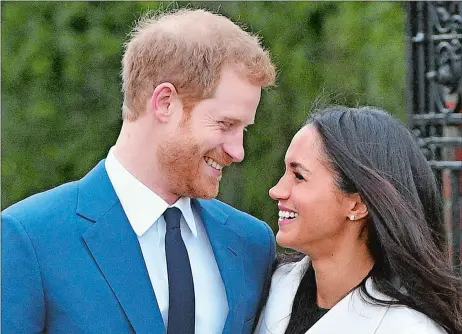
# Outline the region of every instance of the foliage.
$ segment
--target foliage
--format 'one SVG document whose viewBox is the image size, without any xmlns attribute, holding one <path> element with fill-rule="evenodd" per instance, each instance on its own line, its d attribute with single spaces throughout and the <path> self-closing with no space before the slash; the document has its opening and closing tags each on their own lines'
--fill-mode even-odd
<svg viewBox="0 0 462 334">
<path fill-rule="evenodd" d="M 292 137 L 302 124 L 317 96 L 321 94 L 348 105 L 365 104 L 378 105 L 404 119 L 405 98 L 404 9 L 398 2 L 240 2 L 160 3 L 138 2 L 2 2 L 2 70 L 2 208 L 32 194 L 81 177 L 106 154 L 116 140 L 121 123 L 120 63 L 125 39 L 134 21 L 147 10 L 168 9 L 175 6 L 198 6 L 218 11 L 245 26 L 247 30 L 260 34 L 278 66 L 278 86 L 264 92 L 255 123 L 246 136 L 246 160 L 226 170 L 221 187 L 221 199 L 276 226 L 277 206 L 268 196 L 268 190 L 282 174 L 284 155 Z"/>
</svg>

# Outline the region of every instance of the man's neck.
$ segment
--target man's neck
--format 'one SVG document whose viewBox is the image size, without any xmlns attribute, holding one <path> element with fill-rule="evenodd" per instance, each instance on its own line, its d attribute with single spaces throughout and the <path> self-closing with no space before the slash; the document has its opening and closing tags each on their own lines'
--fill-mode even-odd
<svg viewBox="0 0 462 334">
<path fill-rule="evenodd" d="M 120 135 L 114 147 L 114 154 L 123 167 L 127 170 L 137 179 L 147 187 L 154 192 L 170 205 L 178 200 L 178 195 L 170 193 L 163 183 L 160 171 L 157 166 L 156 153 L 152 152 L 148 153 L 143 150 L 144 143 L 138 139 L 139 137 L 129 132 L 132 130 L 123 127 Z"/>
</svg>

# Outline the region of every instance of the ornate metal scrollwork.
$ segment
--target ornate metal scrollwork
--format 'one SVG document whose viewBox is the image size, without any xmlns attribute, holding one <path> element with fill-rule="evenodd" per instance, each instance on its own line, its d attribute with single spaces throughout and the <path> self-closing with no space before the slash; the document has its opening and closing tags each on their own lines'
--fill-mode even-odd
<svg viewBox="0 0 462 334">
<path fill-rule="evenodd" d="M 435 21 L 434 27 L 434 33 L 439 34 L 456 33 L 462 31 L 462 18 L 457 11 L 457 6 L 460 5 L 455 2 L 436 1 L 430 3 L 434 9 L 434 13 L 437 17 L 432 19 Z"/>
<path fill-rule="evenodd" d="M 430 21 L 432 24 L 432 34 L 430 42 L 430 46 L 433 50 L 433 64 L 429 64 L 435 69 L 427 73 L 427 78 L 431 80 L 436 87 L 432 88 L 433 95 L 433 99 L 439 112 L 444 113 L 451 113 L 460 111 L 462 101 L 461 90 L 462 68 L 462 47 L 461 43 L 462 31 L 462 17 L 460 14 L 460 3 L 452 2 L 428 2 Z"/>
<path fill-rule="evenodd" d="M 432 2 L 422 1 L 410 2 L 406 3 L 407 10 L 408 50 L 408 121 L 418 144 L 434 171 L 443 192 L 445 211 L 444 218 L 449 230 L 448 237 L 451 247 L 451 256 L 457 272 L 462 273 L 462 139 L 462 2 L 458 1 Z"/>
</svg>

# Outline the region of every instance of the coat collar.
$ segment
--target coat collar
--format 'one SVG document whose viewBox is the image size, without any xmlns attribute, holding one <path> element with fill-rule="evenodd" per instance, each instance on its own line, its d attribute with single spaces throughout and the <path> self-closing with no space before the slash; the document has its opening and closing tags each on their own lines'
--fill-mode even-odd
<svg viewBox="0 0 462 334">
<path fill-rule="evenodd" d="M 292 303 L 304 272 L 309 262 L 308 256 L 297 263 L 285 264 L 278 268 L 274 273 L 272 279 L 269 297 L 265 307 L 260 317 L 256 333 L 261 334 L 267 334 L 271 333 L 276 334 L 284 334 L 290 319 L 292 307 Z"/>
<path fill-rule="evenodd" d="M 335 333 L 339 332 L 347 334 L 367 334 L 376 333 L 378 328 L 389 308 L 388 306 L 373 304 L 367 302 L 367 297 L 362 295 L 361 289 L 355 289 L 346 296 L 319 320 L 311 329 L 307 331 L 307 334 L 316 334 Z M 389 297 L 381 294 L 375 287 L 370 277 L 366 282 L 366 290 L 374 297 L 383 300 L 391 300 Z"/>
<path fill-rule="evenodd" d="M 374 333 L 380 324 L 389 307 L 378 305 L 372 305 L 368 303 L 362 298 L 360 289 L 355 289 L 340 301 L 315 324 L 306 334 L 344 333 L 347 334 L 367 334 Z M 273 276 L 269 298 L 258 325 L 256 333 L 263 334 L 263 333 L 282 334 L 284 333 L 288 325 L 291 313 L 293 301 L 303 274 L 309 263 L 309 258 L 307 256 L 299 262 L 291 264 L 284 265 L 277 269 Z M 384 300 L 390 300 L 390 298 L 377 291 L 370 277 L 366 282 L 367 291 L 374 297 Z"/>
<path fill-rule="evenodd" d="M 115 205 L 119 202 L 118 198 L 111 183 L 105 168 L 105 160 L 102 160 L 86 175 L 78 182 L 78 197 L 76 210 L 77 214 L 91 221 L 95 222 L 104 215 Z"/>
</svg>

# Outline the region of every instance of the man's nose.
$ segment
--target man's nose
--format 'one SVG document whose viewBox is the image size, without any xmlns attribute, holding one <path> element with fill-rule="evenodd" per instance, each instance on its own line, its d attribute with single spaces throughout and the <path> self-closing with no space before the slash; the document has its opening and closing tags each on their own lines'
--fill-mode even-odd
<svg viewBox="0 0 462 334">
<path fill-rule="evenodd" d="M 239 133 L 241 134 L 237 134 L 231 138 L 228 142 L 226 142 L 223 146 L 224 151 L 233 159 L 233 162 L 241 162 L 244 158 L 243 136 L 243 133 Z"/>
</svg>

